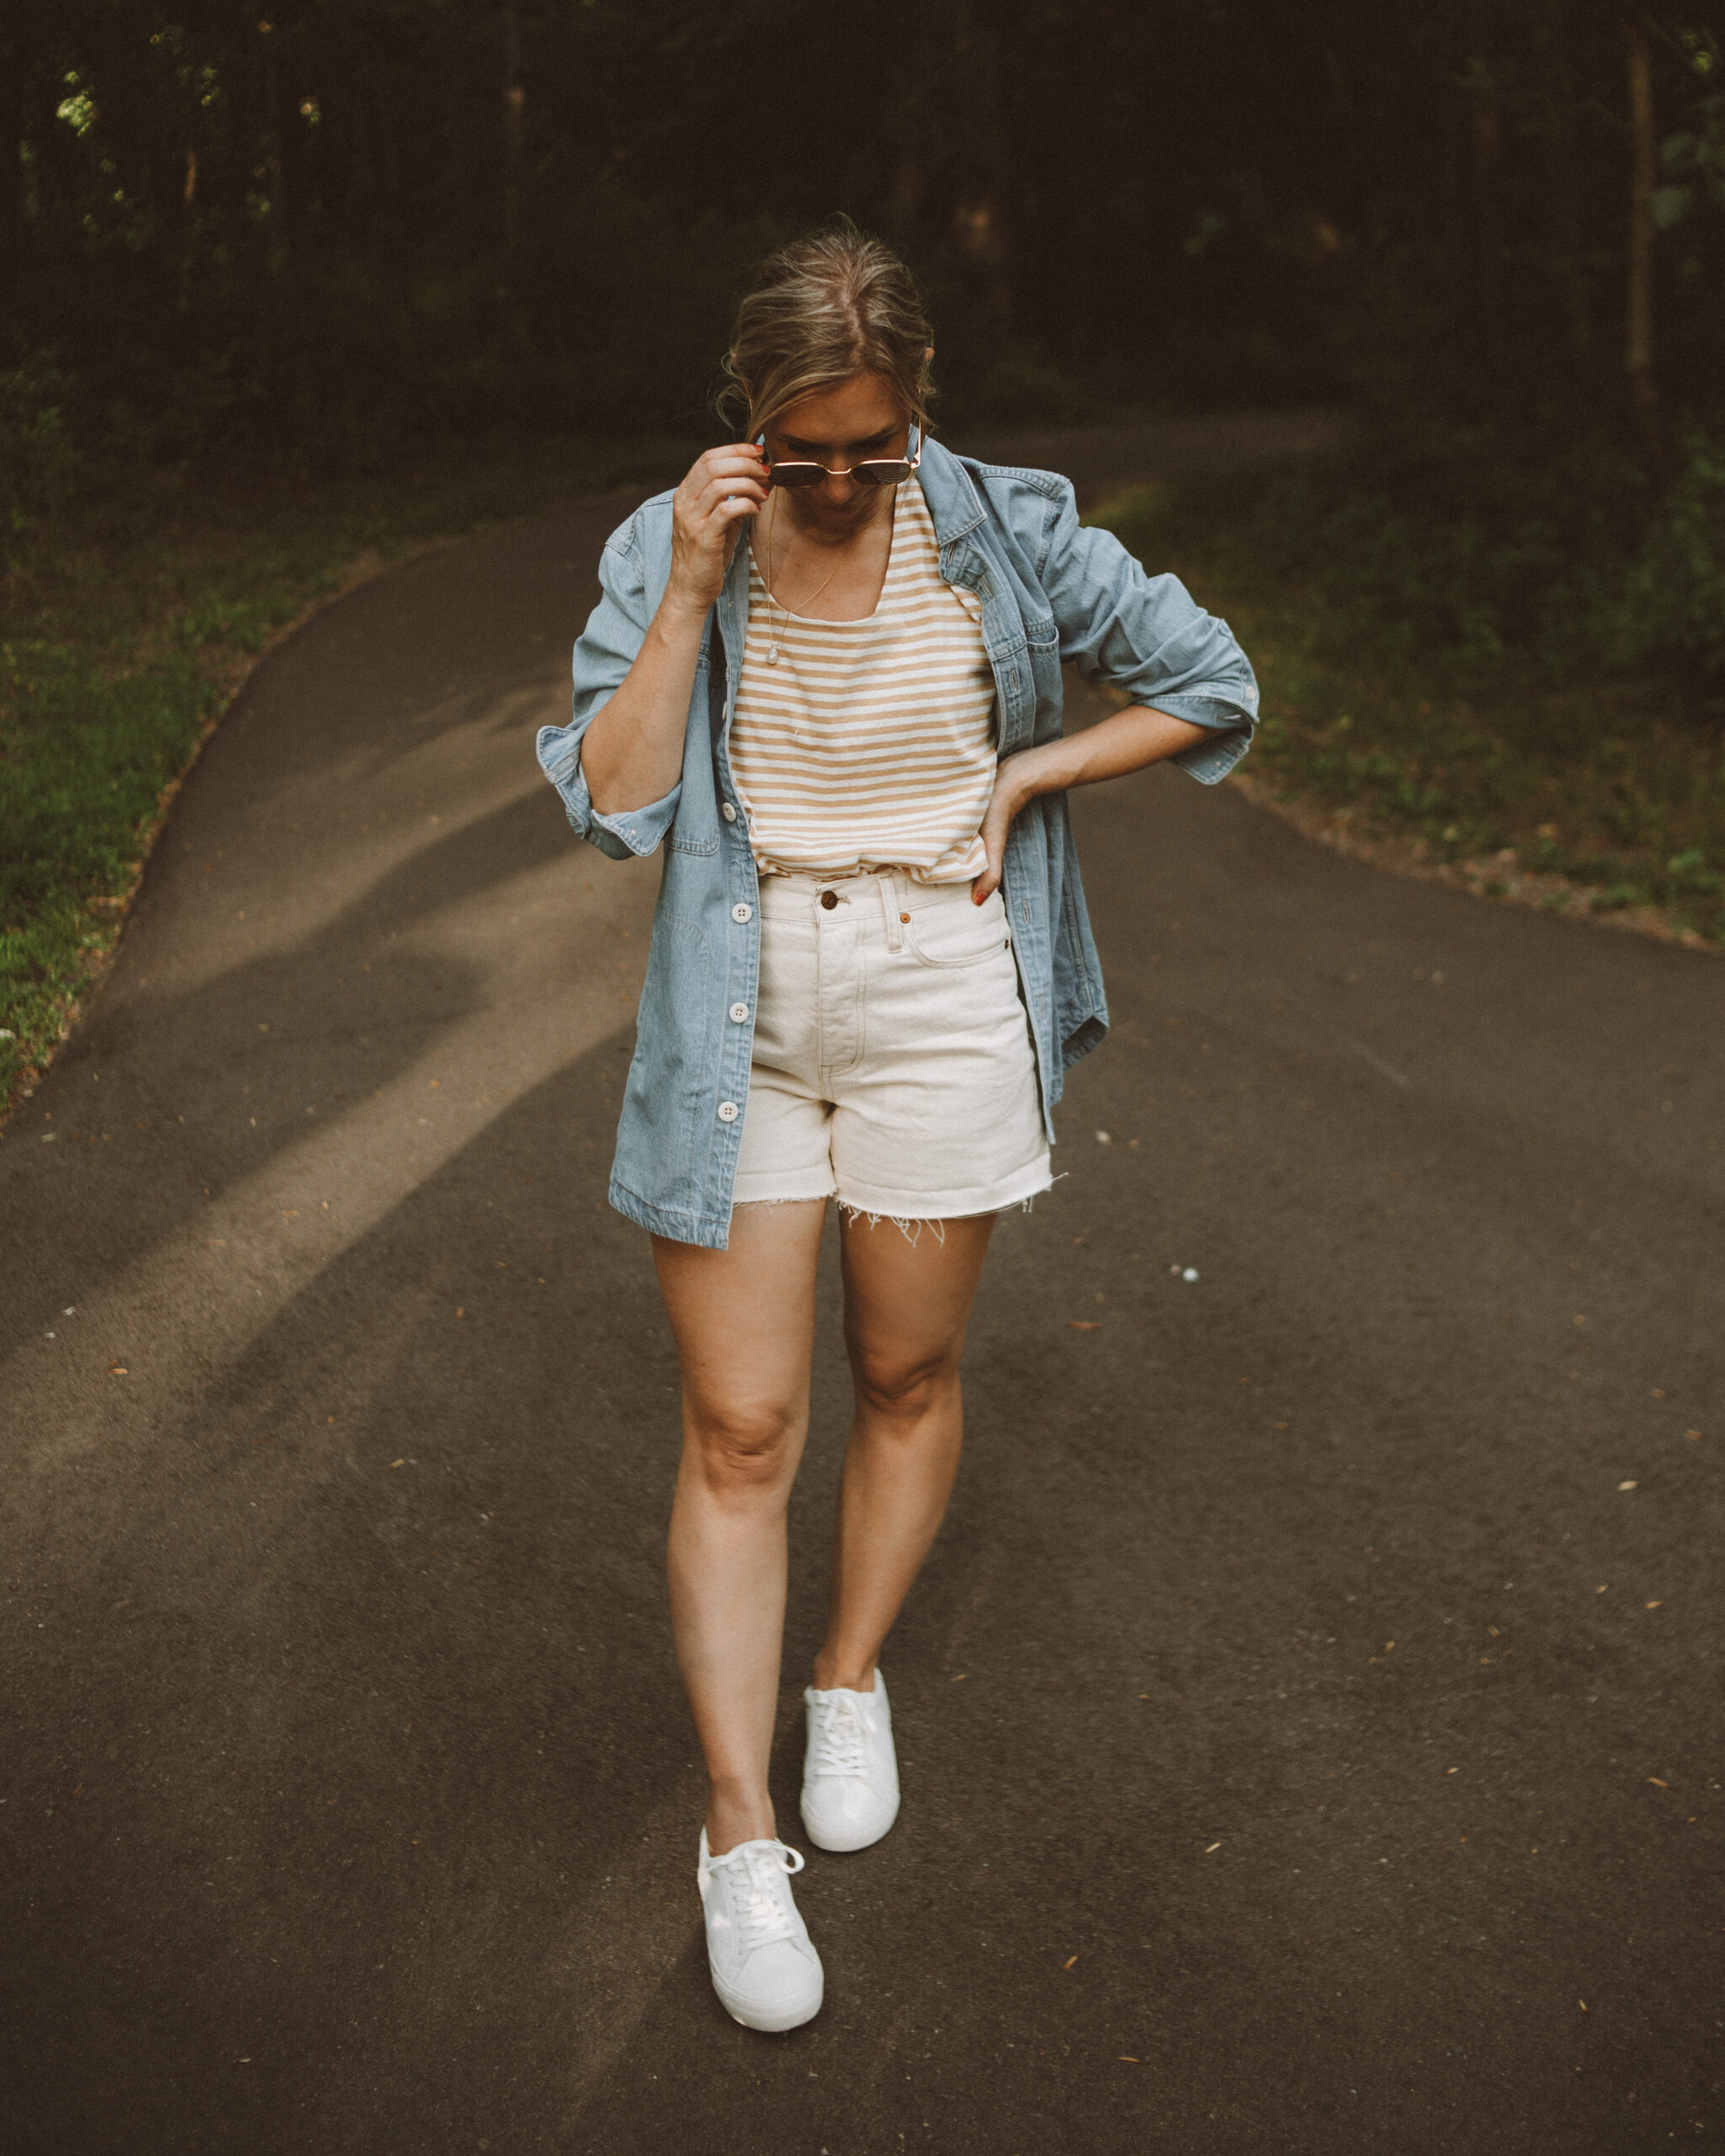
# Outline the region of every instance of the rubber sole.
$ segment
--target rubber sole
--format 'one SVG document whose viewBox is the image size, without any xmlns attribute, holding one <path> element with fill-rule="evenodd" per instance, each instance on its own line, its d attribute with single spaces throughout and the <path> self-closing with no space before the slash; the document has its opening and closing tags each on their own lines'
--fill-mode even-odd
<svg viewBox="0 0 1725 2156">
<path fill-rule="evenodd" d="M 825 1839 L 812 1823 L 806 1811 L 801 1812 L 804 1829 L 810 1841 L 825 1852 L 840 1854 L 853 1853 L 873 1845 L 884 1838 L 896 1821 L 900 1806 L 895 1801 L 890 1816 L 877 1831 L 860 1839 Z"/>
<path fill-rule="evenodd" d="M 715 1974 L 713 1979 L 716 1994 L 729 2014 L 740 2025 L 763 2033 L 784 2033 L 806 2024 L 820 2012 L 824 2003 L 824 1970 L 813 2004 L 805 2007 L 769 2013 L 737 2003 L 736 1995 L 727 1991 Z"/>
</svg>

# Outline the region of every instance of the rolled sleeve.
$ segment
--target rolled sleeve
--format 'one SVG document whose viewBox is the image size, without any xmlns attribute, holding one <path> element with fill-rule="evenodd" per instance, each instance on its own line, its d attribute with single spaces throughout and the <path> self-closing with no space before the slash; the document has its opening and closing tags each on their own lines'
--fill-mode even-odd
<svg viewBox="0 0 1725 2156">
<path fill-rule="evenodd" d="M 637 524 L 633 518 L 607 542 L 600 563 L 601 595 L 573 654 L 573 715 L 569 725 L 540 728 L 536 741 L 537 761 L 563 803 L 572 829 L 615 860 L 649 854 L 662 843 L 676 815 L 681 783 L 657 802 L 625 812 L 608 814 L 595 808 L 582 766 L 580 750 L 585 733 L 623 681 L 640 650 L 649 622 Z"/>
<path fill-rule="evenodd" d="M 1079 524 L 1071 491 L 1067 486 L 1052 511 L 1041 581 L 1053 606 L 1062 658 L 1073 660 L 1086 681 L 1106 683 L 1141 704 L 1202 727 L 1216 737 L 1194 744 L 1171 760 L 1204 784 L 1220 781 L 1245 755 L 1258 719 L 1258 691 L 1253 671 L 1226 622 L 1199 607 L 1178 577 L 1167 574 L 1151 577 L 1113 533 Z"/>
</svg>

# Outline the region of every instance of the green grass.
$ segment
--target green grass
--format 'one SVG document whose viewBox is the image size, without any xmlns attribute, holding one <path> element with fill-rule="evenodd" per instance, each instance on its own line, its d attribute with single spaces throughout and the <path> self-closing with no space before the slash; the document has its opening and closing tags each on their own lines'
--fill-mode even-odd
<svg viewBox="0 0 1725 2156">
<path fill-rule="evenodd" d="M 1409 859 L 1454 866 L 1488 896 L 1514 893 L 1570 912 L 1653 909 L 1672 932 L 1725 944 L 1725 749 L 1717 731 L 1687 719 L 1652 685 L 1550 686 L 1520 662 L 1409 648 L 1397 624 L 1353 609 L 1285 568 L 1286 548 L 1255 546 L 1252 480 L 1202 485 L 1143 488 L 1112 503 L 1097 516 L 1152 568 L 1174 569 L 1210 610 L 1226 615 L 1258 670 L 1265 718 L 1249 768 L 1279 800 L 1345 819 L 1350 836 L 1386 842 Z"/>
<path fill-rule="evenodd" d="M 0 1113 L 34 1081 L 67 1028 L 79 998 L 114 943 L 167 797 L 259 653 L 274 635 L 364 570 L 491 520 L 526 513 L 563 494 L 676 477 L 693 453 L 687 444 L 635 441 L 606 448 L 571 444 L 527 456 L 474 456 L 361 483 L 221 493 L 161 482 L 135 488 L 14 548 L 0 605 Z"/>
</svg>

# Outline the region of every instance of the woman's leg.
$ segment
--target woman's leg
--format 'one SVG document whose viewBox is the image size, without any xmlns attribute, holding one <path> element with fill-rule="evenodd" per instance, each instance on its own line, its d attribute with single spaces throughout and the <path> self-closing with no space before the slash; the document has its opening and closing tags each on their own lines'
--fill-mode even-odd
<svg viewBox="0 0 1725 2156">
<path fill-rule="evenodd" d="M 817 1689 L 870 1689 L 879 1650 L 940 1527 L 956 1474 L 963 1435 L 959 1364 L 968 1316 L 995 1219 L 989 1214 L 924 1225 L 913 1242 L 889 1221 L 846 1216 L 842 1230 L 846 1337 L 856 1392 L 856 1409 L 844 1461 L 828 1633 L 814 1666 Z"/>
<path fill-rule="evenodd" d="M 766 1774 L 777 1697 L 786 1592 L 786 1504 L 806 1435 L 816 1272 L 825 1201 L 738 1206 L 733 1216 L 729 1249 L 721 1253 L 654 1237 L 655 1265 L 681 1364 L 684 1445 L 669 1534 L 668 1570 L 673 1627 L 680 1663 L 709 1774 L 708 1843 L 712 1854 L 776 1833 Z"/>
</svg>

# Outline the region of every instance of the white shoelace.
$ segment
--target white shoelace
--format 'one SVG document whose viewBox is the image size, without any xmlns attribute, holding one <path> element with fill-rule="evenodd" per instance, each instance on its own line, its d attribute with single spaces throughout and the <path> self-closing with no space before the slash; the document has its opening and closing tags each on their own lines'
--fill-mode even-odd
<svg viewBox="0 0 1725 2156">
<path fill-rule="evenodd" d="M 844 1697 L 812 1702 L 811 1726 L 812 1749 L 806 1771 L 814 1777 L 861 1777 L 865 1774 L 864 1737 L 867 1727 L 866 1713 L 852 1698 Z"/>
<path fill-rule="evenodd" d="M 806 1861 L 799 1852 L 780 1843 L 745 1844 L 730 1856 L 714 1860 L 715 1868 L 722 1866 L 730 1870 L 739 1948 L 745 1955 L 759 1947 L 796 1935 L 794 1907 L 786 1884 L 787 1877 L 801 1872 Z"/>
</svg>

